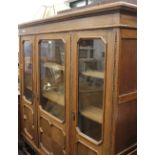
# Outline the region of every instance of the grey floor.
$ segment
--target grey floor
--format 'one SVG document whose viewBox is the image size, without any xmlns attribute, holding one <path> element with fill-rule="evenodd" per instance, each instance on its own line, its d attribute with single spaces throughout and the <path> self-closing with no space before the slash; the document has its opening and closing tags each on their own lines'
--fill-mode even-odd
<svg viewBox="0 0 155 155">
<path fill-rule="evenodd" d="M 18 150 L 18 155 L 24 155 L 22 151 L 20 150 Z"/>
</svg>

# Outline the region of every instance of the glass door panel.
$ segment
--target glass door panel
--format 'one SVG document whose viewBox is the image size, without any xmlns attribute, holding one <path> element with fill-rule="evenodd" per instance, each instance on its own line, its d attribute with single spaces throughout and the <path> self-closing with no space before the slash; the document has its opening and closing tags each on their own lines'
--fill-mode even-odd
<svg viewBox="0 0 155 155">
<path fill-rule="evenodd" d="M 40 43 L 40 81 L 41 103 L 40 103 L 42 107 L 45 111 L 63 121 L 65 116 L 65 83 L 64 85 L 65 77 L 65 59 L 64 44 L 62 40 L 57 40 L 59 39 L 55 40 L 42 40 Z"/>
<path fill-rule="evenodd" d="M 23 45 L 24 51 L 24 95 L 27 100 L 31 102 L 32 102 L 32 93 L 33 95 L 32 90 L 32 45 L 30 41 L 24 41 Z"/>
<path fill-rule="evenodd" d="M 78 126 L 81 132 L 93 139 L 99 142 L 102 138 L 102 130 L 103 114 L 104 88 L 104 84 L 105 52 L 105 46 L 104 42 L 100 39 L 80 39 L 79 43 L 78 44 L 79 56 L 78 65 L 79 63 L 78 80 L 79 85 L 78 92 Z"/>
</svg>

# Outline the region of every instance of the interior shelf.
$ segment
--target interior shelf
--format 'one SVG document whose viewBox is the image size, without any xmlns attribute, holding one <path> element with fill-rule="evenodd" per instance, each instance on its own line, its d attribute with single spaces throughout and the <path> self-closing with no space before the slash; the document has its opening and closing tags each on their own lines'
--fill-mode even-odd
<svg viewBox="0 0 155 155">
<path fill-rule="evenodd" d="M 32 90 L 32 86 L 26 86 L 26 88 L 30 90 L 31 92 Z"/>
<path fill-rule="evenodd" d="M 48 92 L 44 92 L 43 95 L 43 96 L 51 101 L 56 103 L 62 106 L 64 106 L 64 95 L 62 94 L 60 94 L 54 91 L 46 91 Z"/>
<path fill-rule="evenodd" d="M 81 115 L 85 116 L 85 117 L 90 119 L 101 124 L 102 124 L 102 109 L 94 106 L 89 106 L 85 107 L 85 108 L 80 110 Z"/>
<path fill-rule="evenodd" d="M 64 66 L 56 63 L 48 62 L 46 63 L 44 63 L 44 67 L 51 68 L 51 69 L 55 69 L 64 70 Z"/>
<path fill-rule="evenodd" d="M 104 72 L 99 71 L 95 71 L 89 70 L 81 73 L 83 74 L 81 75 L 90 76 L 91 77 L 104 79 Z"/>
<path fill-rule="evenodd" d="M 78 49 L 83 50 L 94 50 L 94 48 L 89 46 L 84 46 L 86 47 L 83 46 Z"/>
</svg>

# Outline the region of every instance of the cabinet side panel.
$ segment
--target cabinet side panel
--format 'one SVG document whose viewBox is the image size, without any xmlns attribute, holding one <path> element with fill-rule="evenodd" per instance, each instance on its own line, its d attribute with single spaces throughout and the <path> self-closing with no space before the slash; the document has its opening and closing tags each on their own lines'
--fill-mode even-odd
<svg viewBox="0 0 155 155">
<path fill-rule="evenodd" d="M 137 48 L 136 31 L 130 31 L 122 30 L 121 33 L 122 38 L 121 41 L 121 46 L 119 60 L 119 64 L 118 91 L 118 100 L 117 121 L 116 130 L 115 143 L 115 154 L 119 154 L 121 155 L 126 154 L 133 149 L 136 143 L 137 139 L 137 87 Z"/>
<path fill-rule="evenodd" d="M 136 39 L 129 39 L 123 38 L 122 41 L 121 53 L 120 58 L 120 70 L 119 93 L 120 95 L 123 94 L 131 92 L 136 90 L 137 84 L 137 60 L 136 49 L 137 43 Z"/>
<path fill-rule="evenodd" d="M 133 101 L 127 102 L 119 105 L 118 112 L 117 128 L 116 133 L 116 153 L 119 153 L 124 150 L 127 149 L 127 152 L 130 147 L 136 143 L 137 139 L 137 113 L 136 115 L 137 109 L 136 100 Z"/>
</svg>

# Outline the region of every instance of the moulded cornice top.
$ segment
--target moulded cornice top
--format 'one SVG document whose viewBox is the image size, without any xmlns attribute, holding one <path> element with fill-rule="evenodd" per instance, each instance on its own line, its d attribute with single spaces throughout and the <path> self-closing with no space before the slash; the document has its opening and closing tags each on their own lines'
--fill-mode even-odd
<svg viewBox="0 0 155 155">
<path fill-rule="evenodd" d="M 103 14 L 107 12 L 112 11 L 122 10 L 131 12 L 136 13 L 137 11 L 137 5 L 125 2 L 114 2 L 116 3 L 100 4 L 96 5 L 87 7 L 73 9 L 65 11 L 49 18 L 37 20 L 32 21 L 25 23 L 19 24 L 18 27 L 19 29 L 22 28 L 33 26 L 39 25 L 42 24 L 48 24 L 48 23 L 64 21 L 72 19 L 87 17 L 92 16 L 98 14 Z"/>
</svg>

